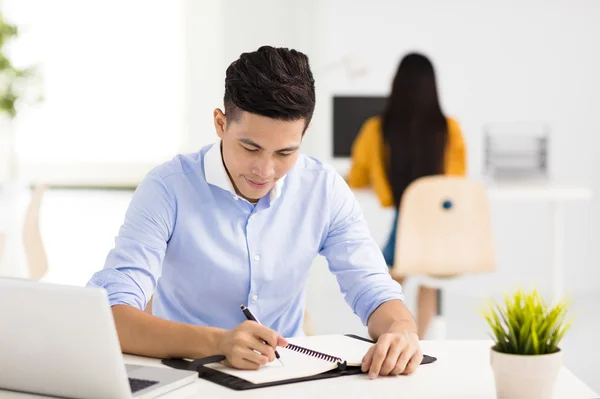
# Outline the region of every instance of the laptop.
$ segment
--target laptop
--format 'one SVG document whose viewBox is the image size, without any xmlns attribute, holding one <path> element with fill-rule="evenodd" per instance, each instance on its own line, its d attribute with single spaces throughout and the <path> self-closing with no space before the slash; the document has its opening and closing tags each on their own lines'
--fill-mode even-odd
<svg viewBox="0 0 600 399">
<path fill-rule="evenodd" d="M 91 398 L 152 398 L 193 382 L 198 378 L 197 372 L 161 367 L 125 365 L 106 291 L 100 288 L 66 286 L 12 278 L 0 278 L 0 389 L 27 392 L 61 397 L 86 399 Z"/>
</svg>

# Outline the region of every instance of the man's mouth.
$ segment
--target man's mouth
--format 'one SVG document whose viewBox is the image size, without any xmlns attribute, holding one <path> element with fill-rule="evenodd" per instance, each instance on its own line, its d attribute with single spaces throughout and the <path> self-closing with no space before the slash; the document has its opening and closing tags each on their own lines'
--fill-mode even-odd
<svg viewBox="0 0 600 399">
<path fill-rule="evenodd" d="M 264 181 L 266 182 L 257 181 L 244 177 L 251 187 L 256 188 L 263 188 L 267 186 L 272 181 Z"/>
</svg>

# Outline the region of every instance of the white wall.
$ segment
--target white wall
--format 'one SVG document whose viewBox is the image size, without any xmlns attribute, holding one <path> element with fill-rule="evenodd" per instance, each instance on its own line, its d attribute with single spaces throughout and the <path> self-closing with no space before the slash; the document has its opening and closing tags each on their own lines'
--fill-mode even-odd
<svg viewBox="0 0 600 399">
<path fill-rule="evenodd" d="M 223 41 L 224 28 L 223 21 L 224 17 L 222 3 L 218 0 L 205 0 L 201 2 L 193 0 L 184 0 L 185 46 L 186 59 L 185 64 L 185 144 L 184 148 L 185 152 L 192 152 L 206 144 L 215 141 L 217 137 L 213 126 L 212 109 L 221 106 L 224 86 L 225 68 L 222 55 L 224 50 Z"/>
</svg>

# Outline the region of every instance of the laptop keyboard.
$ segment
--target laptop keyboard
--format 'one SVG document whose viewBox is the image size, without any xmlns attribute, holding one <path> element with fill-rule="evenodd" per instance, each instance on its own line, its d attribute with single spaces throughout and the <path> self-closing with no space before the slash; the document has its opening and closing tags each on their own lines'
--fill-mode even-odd
<svg viewBox="0 0 600 399">
<path fill-rule="evenodd" d="M 157 381 L 146 380 L 142 379 L 130 378 L 129 379 L 130 386 L 132 393 L 134 393 L 141 390 L 156 384 L 159 382 Z"/>
</svg>

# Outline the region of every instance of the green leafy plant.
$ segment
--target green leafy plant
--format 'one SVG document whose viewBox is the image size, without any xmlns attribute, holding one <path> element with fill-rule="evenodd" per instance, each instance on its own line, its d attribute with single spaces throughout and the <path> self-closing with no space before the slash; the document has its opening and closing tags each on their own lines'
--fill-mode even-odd
<svg viewBox="0 0 600 399">
<path fill-rule="evenodd" d="M 487 307 L 480 312 L 492 330 L 490 335 L 495 343 L 493 349 L 502 353 L 522 355 L 540 355 L 558 352 L 560 342 L 571 325 L 565 318 L 571 302 L 562 300 L 550 307 L 546 304 L 538 291 L 525 292 L 520 288 L 511 296 L 505 295 L 504 307 L 491 299 Z"/>
<path fill-rule="evenodd" d="M 17 68 L 7 56 L 5 47 L 8 42 L 18 36 L 18 28 L 14 25 L 9 23 L 5 20 L 4 15 L 0 12 L 0 112 L 13 120 L 17 113 L 17 103 L 24 95 L 30 80 L 35 77 L 35 72 L 33 68 Z"/>
</svg>

